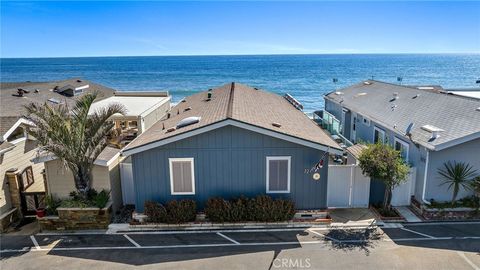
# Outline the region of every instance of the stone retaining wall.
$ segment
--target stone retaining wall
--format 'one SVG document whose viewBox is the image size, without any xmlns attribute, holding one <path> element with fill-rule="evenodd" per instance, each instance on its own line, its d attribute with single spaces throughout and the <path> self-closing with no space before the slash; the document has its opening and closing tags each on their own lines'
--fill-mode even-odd
<svg viewBox="0 0 480 270">
<path fill-rule="evenodd" d="M 48 216 L 41 218 L 37 218 L 40 226 L 41 230 L 70 230 L 93 229 L 107 229 L 112 217 L 112 203 L 110 202 L 102 209 L 94 207 L 90 208 L 57 208 L 58 216 Z"/>
<path fill-rule="evenodd" d="M 421 216 L 426 220 L 451 220 L 474 219 L 480 219 L 480 213 L 473 208 L 446 208 L 442 209 L 432 208 L 428 208 L 423 205 L 416 203 L 411 203 L 411 207 L 415 212 Z"/>
</svg>

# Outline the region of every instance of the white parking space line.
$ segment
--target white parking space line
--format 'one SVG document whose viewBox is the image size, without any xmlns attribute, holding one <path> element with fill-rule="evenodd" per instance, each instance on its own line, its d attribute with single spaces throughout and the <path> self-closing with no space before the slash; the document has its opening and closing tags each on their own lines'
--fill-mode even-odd
<svg viewBox="0 0 480 270">
<path fill-rule="evenodd" d="M 33 235 L 31 235 L 30 238 L 35 246 L 37 250 L 41 250 L 41 249 L 37 241 Z"/>
<path fill-rule="evenodd" d="M 141 245 L 140 245 L 135 241 L 127 235 L 126 234 L 122 235 L 135 246 L 137 247 L 141 247 Z"/>
<path fill-rule="evenodd" d="M 233 243 L 238 244 L 236 245 L 240 245 L 241 244 L 237 241 L 219 232 L 216 233 L 216 234 L 224 238 L 225 239 L 226 239 L 232 242 Z"/>
<path fill-rule="evenodd" d="M 336 239 L 325 235 L 321 233 L 317 232 L 313 230 L 307 230 L 307 231 L 322 237 L 326 239 L 328 239 L 335 242 L 339 242 L 340 241 Z"/>
<path fill-rule="evenodd" d="M 480 267 L 476 266 L 471 260 L 467 258 L 463 252 L 459 251 L 457 251 L 457 254 L 462 258 L 475 270 L 480 270 Z"/>
<path fill-rule="evenodd" d="M 436 237 L 426 234 L 422 233 L 412 230 L 405 228 L 399 228 L 402 230 L 410 232 L 416 234 L 430 238 L 435 239 Z"/>
</svg>

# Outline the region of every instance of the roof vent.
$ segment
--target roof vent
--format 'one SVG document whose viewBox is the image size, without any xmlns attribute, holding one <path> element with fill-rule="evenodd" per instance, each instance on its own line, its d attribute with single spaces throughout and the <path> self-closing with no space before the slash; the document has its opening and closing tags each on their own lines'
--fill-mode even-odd
<svg viewBox="0 0 480 270">
<path fill-rule="evenodd" d="M 176 127 L 171 127 L 166 130 L 167 133 L 172 132 L 176 130 Z"/>
<path fill-rule="evenodd" d="M 367 93 L 363 92 L 357 94 L 353 97 L 358 97 L 367 95 Z"/>
<path fill-rule="evenodd" d="M 79 79 L 75 80 L 80 83 L 81 82 L 83 81 Z"/>
<path fill-rule="evenodd" d="M 365 84 L 363 85 L 371 85 L 372 83 L 373 82 L 366 81 L 362 82 Z"/>
<path fill-rule="evenodd" d="M 480 107 L 479 106 L 476 110 L 476 111 L 480 111 Z"/>
<path fill-rule="evenodd" d="M 188 107 L 184 109 L 184 112 L 188 111 L 192 109 L 191 107 Z"/>
<path fill-rule="evenodd" d="M 191 116 L 193 117 L 188 117 L 184 119 L 183 119 L 177 123 L 176 128 L 179 128 L 194 124 L 199 122 L 201 118 L 202 117 Z"/>
<path fill-rule="evenodd" d="M 212 92 L 208 92 L 207 95 L 207 100 L 210 100 L 212 97 Z"/>
<path fill-rule="evenodd" d="M 421 94 L 416 94 L 416 95 L 411 98 L 414 99 L 415 99 L 419 97 L 420 95 Z"/>
<path fill-rule="evenodd" d="M 432 125 L 425 125 L 421 127 L 424 130 L 432 133 L 430 140 L 434 140 L 439 137 L 440 137 L 440 135 L 439 133 L 444 131 L 444 130 L 439 128 Z"/>
<path fill-rule="evenodd" d="M 273 121 L 272 126 L 280 128 L 281 126 L 282 125 L 276 122 L 274 122 Z"/>
<path fill-rule="evenodd" d="M 336 91 L 335 94 L 338 95 L 344 95 L 344 93 L 340 91 Z"/>
<path fill-rule="evenodd" d="M 34 90 L 35 93 L 39 93 L 39 89 L 38 88 Z"/>
</svg>

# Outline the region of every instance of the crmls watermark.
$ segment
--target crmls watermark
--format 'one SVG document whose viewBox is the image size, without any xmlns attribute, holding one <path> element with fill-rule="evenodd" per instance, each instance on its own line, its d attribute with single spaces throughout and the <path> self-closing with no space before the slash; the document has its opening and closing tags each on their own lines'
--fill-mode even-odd
<svg viewBox="0 0 480 270">
<path fill-rule="evenodd" d="M 275 258 L 272 264 L 273 268 L 288 268 L 303 269 L 307 269 L 311 267 L 311 265 L 310 258 L 301 259 L 281 258 Z"/>
</svg>

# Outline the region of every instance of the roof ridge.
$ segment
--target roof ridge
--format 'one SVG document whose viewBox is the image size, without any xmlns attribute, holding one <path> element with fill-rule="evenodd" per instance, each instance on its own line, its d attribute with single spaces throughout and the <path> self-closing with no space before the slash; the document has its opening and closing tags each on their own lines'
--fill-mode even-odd
<svg viewBox="0 0 480 270">
<path fill-rule="evenodd" d="M 234 94 L 235 82 L 232 82 L 231 84 L 231 88 L 230 88 L 228 104 L 227 109 L 227 118 L 232 118 L 233 116 L 233 104 Z"/>
</svg>

